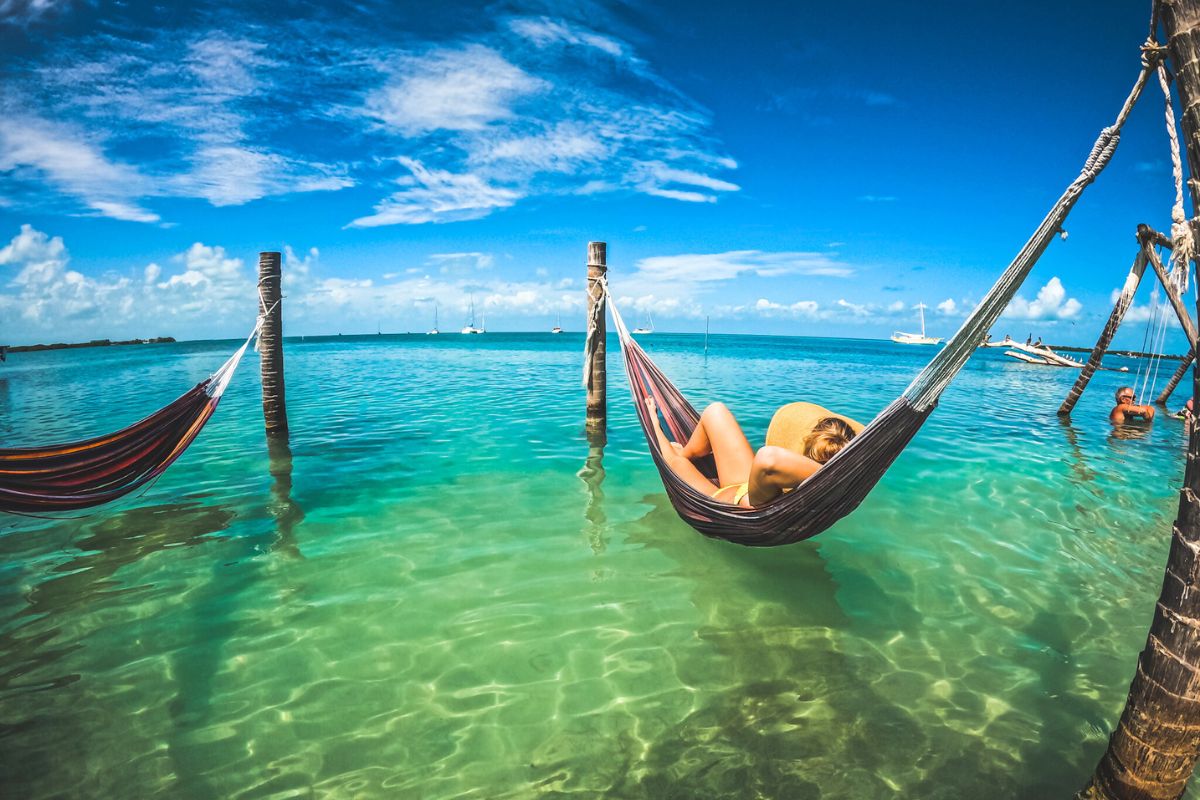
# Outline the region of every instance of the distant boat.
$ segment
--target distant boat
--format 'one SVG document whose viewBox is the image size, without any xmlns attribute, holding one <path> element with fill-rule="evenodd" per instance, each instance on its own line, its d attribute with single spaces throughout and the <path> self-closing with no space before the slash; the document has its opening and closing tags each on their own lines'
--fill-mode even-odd
<svg viewBox="0 0 1200 800">
<path fill-rule="evenodd" d="M 654 332 L 654 329 L 652 317 L 648 311 L 647 314 L 648 326 L 638 327 L 631 332 L 634 334 L 650 334 Z"/>
<path fill-rule="evenodd" d="M 552 328 L 551 333 L 554 334 L 561 334 L 563 331 L 560 324 L 561 322 L 561 315 L 558 315 L 555 326 Z"/>
<path fill-rule="evenodd" d="M 918 345 L 936 345 L 942 342 L 942 338 L 933 338 L 926 335 L 925 321 L 923 312 L 926 307 L 923 303 L 919 303 L 916 307 L 919 311 L 921 324 L 921 334 L 895 331 L 891 337 L 892 341 L 903 344 Z"/>
<path fill-rule="evenodd" d="M 435 305 L 435 324 L 431 330 L 427 331 L 427 335 L 436 335 L 440 334 L 438 326 L 438 308 L 436 303 Z"/>
<path fill-rule="evenodd" d="M 473 298 L 472 297 L 470 308 L 470 323 L 461 330 L 461 334 L 482 334 L 486 331 L 484 327 L 476 327 L 475 322 Z"/>
</svg>

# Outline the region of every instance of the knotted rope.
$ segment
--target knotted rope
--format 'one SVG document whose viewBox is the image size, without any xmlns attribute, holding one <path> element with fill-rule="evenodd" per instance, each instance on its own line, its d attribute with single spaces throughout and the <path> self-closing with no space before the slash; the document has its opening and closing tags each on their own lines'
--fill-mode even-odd
<svg viewBox="0 0 1200 800">
<path fill-rule="evenodd" d="M 1187 290 L 1189 265 L 1195 252 L 1195 245 L 1191 227 L 1188 223 L 1184 206 L 1182 162 L 1176 120 L 1174 112 L 1168 74 L 1164 64 L 1160 60 L 1157 66 L 1159 82 L 1165 101 L 1165 123 L 1170 147 L 1175 193 L 1175 198 L 1171 213 L 1172 221 L 1171 231 L 1172 249 L 1169 261 L 1171 277 L 1175 286 L 1181 293 Z"/>
<path fill-rule="evenodd" d="M 588 276 L 588 294 L 593 303 L 587 325 L 587 335 L 585 341 L 585 356 L 583 364 L 583 386 L 590 391 L 593 384 L 592 360 L 597 349 L 599 340 L 599 324 L 604 312 L 608 295 L 608 288 L 606 275 Z"/>
</svg>

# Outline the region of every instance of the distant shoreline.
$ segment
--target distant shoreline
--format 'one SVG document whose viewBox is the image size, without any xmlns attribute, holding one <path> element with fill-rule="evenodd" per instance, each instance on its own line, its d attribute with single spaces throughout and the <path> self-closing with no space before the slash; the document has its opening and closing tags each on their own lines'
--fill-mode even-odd
<svg viewBox="0 0 1200 800">
<path fill-rule="evenodd" d="M 1106 350 L 1104 355 L 1109 355 L 1132 358 L 1160 358 L 1172 360 L 1184 361 L 1188 358 L 1187 354 L 1180 355 L 1168 354 L 1156 354 L 1139 351 L 1121 350 Z M 1045 345 L 1053 350 L 1080 353 L 1091 353 L 1093 348 L 1053 345 Z"/>
<path fill-rule="evenodd" d="M 107 339 L 101 339 L 80 343 L 61 343 L 7 346 L 0 345 L 0 350 L 4 350 L 10 353 L 83 348 L 128 345 L 173 343 L 177 341 L 172 337 L 154 337 L 156 338 L 115 341 Z"/>
</svg>

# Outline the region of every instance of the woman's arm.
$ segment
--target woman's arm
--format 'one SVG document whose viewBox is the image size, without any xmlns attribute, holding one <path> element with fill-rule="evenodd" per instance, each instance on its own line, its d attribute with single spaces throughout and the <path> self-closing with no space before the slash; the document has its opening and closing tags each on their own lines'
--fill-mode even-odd
<svg viewBox="0 0 1200 800">
<path fill-rule="evenodd" d="M 751 471 L 748 497 L 750 505 L 757 506 L 774 498 L 787 489 L 794 488 L 816 472 L 822 465 L 813 459 L 781 447 L 766 446 L 759 449 L 755 455 Z"/>
</svg>

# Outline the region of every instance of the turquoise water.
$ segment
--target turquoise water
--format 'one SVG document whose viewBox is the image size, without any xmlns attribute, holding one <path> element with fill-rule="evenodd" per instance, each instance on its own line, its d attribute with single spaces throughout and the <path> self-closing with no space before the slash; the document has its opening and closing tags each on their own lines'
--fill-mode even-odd
<svg viewBox="0 0 1200 800">
<path fill-rule="evenodd" d="M 855 514 L 810 542 L 760 551 L 702 538 L 674 516 L 637 428 L 614 343 L 610 343 L 609 436 L 604 452 L 590 451 L 582 432 L 581 335 L 491 334 L 481 337 L 374 336 L 289 340 L 286 348 L 291 454 L 269 454 L 262 430 L 256 359 L 250 354 L 204 434 L 152 489 L 80 520 L 0 519 L 0 783 L 12 797 L 695 798 L 1066 797 L 1087 780 L 1119 715 L 1159 588 L 1183 463 L 1183 425 L 1165 417 L 1134 438 L 1116 438 L 1105 420 L 1111 391 L 1127 377 L 1100 372 L 1067 425 L 1054 414 L 1075 372 L 1026 366 L 987 350 L 973 359 L 914 442 Z M 705 358 L 700 337 L 652 335 L 645 346 L 696 404 L 725 400 L 758 443 L 776 406 L 809 399 L 865 420 L 905 387 L 931 351 L 872 341 L 713 336 Z M 77 438 L 117 428 L 156 409 L 216 368 L 233 347 L 220 342 L 15 354 L 0 369 L 0 443 L 11 446 Z"/>
</svg>

